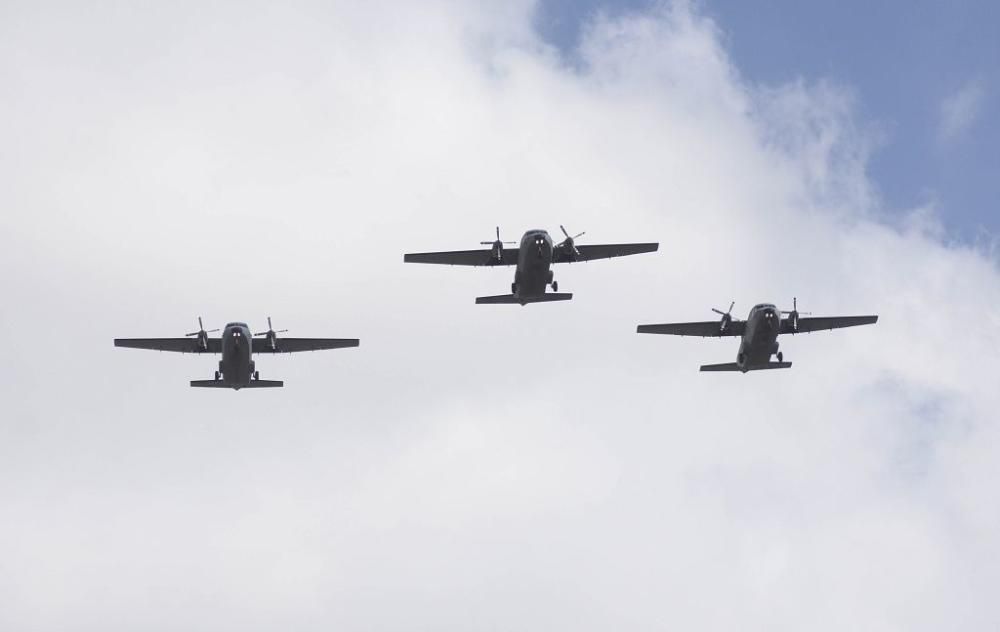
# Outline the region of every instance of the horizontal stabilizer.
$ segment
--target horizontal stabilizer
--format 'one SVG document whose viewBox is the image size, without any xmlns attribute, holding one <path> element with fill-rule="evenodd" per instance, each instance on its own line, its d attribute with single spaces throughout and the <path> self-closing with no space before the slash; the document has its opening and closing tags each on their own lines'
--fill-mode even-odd
<svg viewBox="0 0 1000 632">
<path fill-rule="evenodd" d="M 742 369 L 735 363 L 730 363 L 703 365 L 699 368 L 701 372 L 718 372 L 735 371 L 739 372 L 763 370 L 774 369 L 783 369 L 792 367 L 792 362 L 770 362 L 766 364 L 754 365 L 748 366 Z"/>
<path fill-rule="evenodd" d="M 519 297 L 513 294 L 493 296 L 477 297 L 476 304 L 517 304 L 524 305 L 530 303 L 572 300 L 573 293 L 547 293 L 534 297 Z"/>
<path fill-rule="evenodd" d="M 239 390 L 245 388 L 272 388 L 283 387 L 283 381 L 265 380 L 252 380 L 246 384 L 236 385 L 219 380 L 194 380 L 190 382 L 190 387 L 209 388 L 230 388 Z"/>
</svg>

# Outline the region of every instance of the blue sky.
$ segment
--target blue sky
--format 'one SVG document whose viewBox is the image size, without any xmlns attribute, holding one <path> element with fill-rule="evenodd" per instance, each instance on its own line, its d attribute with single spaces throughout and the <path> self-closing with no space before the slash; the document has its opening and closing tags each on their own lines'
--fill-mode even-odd
<svg viewBox="0 0 1000 632">
<path fill-rule="evenodd" d="M 774 84 L 802 78 L 807 81 L 830 80 L 855 92 L 859 123 L 878 132 L 882 141 L 871 158 L 870 173 L 889 210 L 903 210 L 933 203 L 951 236 L 971 240 L 1000 231 L 1000 128 L 995 124 L 1000 107 L 1000 37 L 1000 3 L 972 0 L 945 2 L 923 0 L 872 2 L 857 0 L 828 3 L 787 0 L 705 0 L 699 4 L 717 22 L 735 64 L 747 81 Z M 537 27 L 546 39 L 571 55 L 583 22 L 597 10 L 613 14 L 651 7 L 651 0 L 542 0 L 537 16 Z"/>
</svg>

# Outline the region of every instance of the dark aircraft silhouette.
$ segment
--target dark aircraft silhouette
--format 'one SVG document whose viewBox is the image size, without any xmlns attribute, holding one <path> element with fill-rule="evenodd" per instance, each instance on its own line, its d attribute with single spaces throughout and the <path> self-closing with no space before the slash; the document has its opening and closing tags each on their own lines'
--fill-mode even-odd
<svg viewBox="0 0 1000 632">
<path fill-rule="evenodd" d="M 815 317 L 803 319 L 797 309 L 797 300 L 793 299 L 793 311 L 779 311 L 773 304 L 758 304 L 752 308 L 746 321 L 733 320 L 730 314 L 734 302 L 726 313 L 714 308 L 714 312 L 721 315 L 721 321 L 644 325 L 638 326 L 637 333 L 665 334 L 670 335 L 712 337 L 738 336 L 742 338 L 735 363 L 702 365 L 700 371 L 740 371 L 744 373 L 757 370 L 791 368 L 792 362 L 785 362 L 777 341 L 778 334 L 792 334 L 849 327 L 877 323 L 878 316 Z M 771 356 L 776 354 L 777 362 L 771 362 Z"/>
<path fill-rule="evenodd" d="M 570 293 L 558 293 L 558 284 L 550 267 L 553 263 L 572 263 L 652 252 L 658 250 L 658 243 L 617 244 L 605 245 L 576 245 L 575 240 L 583 235 L 570 236 L 564 227 L 560 227 L 566 238 L 556 245 L 546 230 L 529 230 L 522 237 L 519 248 L 508 248 L 504 246 L 514 243 L 501 241 L 497 226 L 497 239 L 492 242 L 483 241 L 481 245 L 490 245 L 491 249 L 405 254 L 404 262 L 472 266 L 500 266 L 517 265 L 516 271 L 509 295 L 477 297 L 476 304 L 516 304 L 525 305 L 529 303 L 570 300 L 574 296 Z M 545 293 L 548 285 L 552 287 L 553 293 Z"/>
<path fill-rule="evenodd" d="M 182 338 L 158 338 L 114 339 L 115 347 L 133 348 L 198 354 L 207 353 L 223 355 L 213 380 L 196 380 L 189 382 L 192 387 L 227 388 L 231 389 L 282 387 L 283 381 L 261 380 L 252 357 L 253 353 L 286 353 L 355 347 L 359 346 L 359 339 L 299 338 L 279 338 L 277 334 L 288 330 L 274 331 L 268 316 L 268 331 L 251 335 L 246 323 L 234 322 L 227 324 L 220 338 L 209 338 L 208 334 L 219 330 L 205 331 L 199 316 L 199 331 L 190 333 Z"/>
</svg>

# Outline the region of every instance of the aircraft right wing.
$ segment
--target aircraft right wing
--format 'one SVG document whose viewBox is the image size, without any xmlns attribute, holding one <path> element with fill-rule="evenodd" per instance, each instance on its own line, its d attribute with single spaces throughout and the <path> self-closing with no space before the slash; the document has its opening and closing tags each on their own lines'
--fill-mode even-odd
<svg viewBox="0 0 1000 632">
<path fill-rule="evenodd" d="M 252 349 L 254 353 L 288 353 L 337 349 L 355 347 L 359 347 L 359 339 L 333 338 L 276 338 L 273 347 L 266 339 L 254 338 Z"/>
<path fill-rule="evenodd" d="M 781 333 L 788 334 L 803 333 L 872 324 L 877 322 L 879 316 L 872 315 L 866 316 L 824 317 L 802 317 L 798 319 L 797 328 L 793 328 L 790 320 L 786 319 L 782 321 L 782 329 Z"/>
<path fill-rule="evenodd" d="M 637 327 L 637 333 L 661 334 L 683 336 L 717 337 L 734 336 L 742 336 L 745 330 L 745 321 L 732 320 L 723 332 L 720 321 L 713 321 L 663 324 L 641 325 Z"/>
<path fill-rule="evenodd" d="M 114 339 L 114 346 L 120 347 L 186 353 L 221 353 L 221 338 L 207 338 L 207 350 L 201 347 L 196 337 L 184 337 L 182 338 L 144 338 Z"/>
<path fill-rule="evenodd" d="M 504 248 L 499 259 L 494 255 L 495 251 L 490 249 L 420 253 L 404 254 L 404 262 L 415 263 L 473 266 L 517 265 L 518 248 Z"/>
<path fill-rule="evenodd" d="M 630 243 L 628 244 L 604 244 L 576 246 L 574 250 L 562 245 L 555 247 L 553 253 L 553 263 L 564 263 L 581 262 L 653 252 L 658 250 L 659 243 Z"/>
</svg>

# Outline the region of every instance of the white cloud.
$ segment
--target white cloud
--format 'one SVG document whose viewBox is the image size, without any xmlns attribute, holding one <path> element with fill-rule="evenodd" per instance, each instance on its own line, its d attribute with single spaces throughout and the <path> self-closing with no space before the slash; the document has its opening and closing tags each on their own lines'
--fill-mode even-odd
<svg viewBox="0 0 1000 632">
<path fill-rule="evenodd" d="M 1000 617 L 992 592 L 1000 577 L 997 354 L 1000 350 L 1000 280 L 995 262 L 972 248 L 942 242 L 921 210 L 912 222 L 888 222 L 864 168 L 871 143 L 843 90 L 821 82 L 757 88 L 742 81 L 709 22 L 681 4 L 653 14 L 595 23 L 585 35 L 582 68 L 568 69 L 530 33 L 530 6 L 494 9 L 450 2 L 395 5 L 379 2 L 259 11 L 245 9 L 27 8 L 0 21 L 0 134 L 14 151 L 0 152 L 0 257 L 7 343 L 0 380 L 5 409 L 0 434 L 0 629 L 487 629 L 492 628 L 991 629 Z M 598 240 L 660 239 L 660 254 L 556 270 L 573 303 L 510 309 L 475 307 L 473 296 L 503 290 L 512 272 L 403 266 L 403 251 L 473 246 L 499 223 L 507 236 L 561 222 Z M 114 350 L 111 337 L 185 332 L 199 312 L 212 323 L 272 316 L 299 335 L 361 336 L 359 350 L 260 360 L 262 374 L 287 380 L 284 392 L 202 393 L 185 388 L 186 379 L 211 373 L 213 360 Z M 636 336 L 636 323 L 710 317 L 710 305 L 792 299 L 816 313 L 879 312 L 877 327 L 783 340 L 792 372 L 706 377 L 696 365 L 735 357 L 736 343 Z"/>
<path fill-rule="evenodd" d="M 980 116 L 986 95 L 984 84 L 979 80 L 970 80 L 955 93 L 947 97 L 941 104 L 941 116 L 939 134 L 943 141 L 952 141 L 966 134 L 973 126 Z"/>
</svg>

